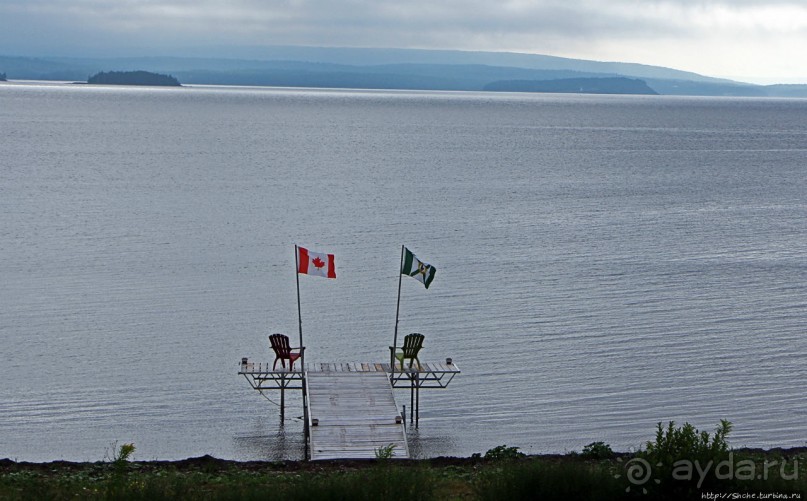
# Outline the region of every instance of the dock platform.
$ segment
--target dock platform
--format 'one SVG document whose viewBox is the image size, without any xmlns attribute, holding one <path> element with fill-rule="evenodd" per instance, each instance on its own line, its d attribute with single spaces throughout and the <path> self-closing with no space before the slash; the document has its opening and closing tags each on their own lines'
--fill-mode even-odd
<svg viewBox="0 0 807 501">
<path fill-rule="evenodd" d="M 243 358 L 239 373 L 245 377 L 254 390 L 281 390 L 280 411 L 284 416 L 285 390 L 301 390 L 303 396 L 304 416 L 308 441 L 308 458 L 312 460 L 335 459 L 356 459 L 375 458 L 378 450 L 392 446 L 393 458 L 409 458 L 409 451 L 406 439 L 405 416 L 399 413 L 393 391 L 397 389 L 410 389 L 410 420 L 417 426 L 419 410 L 419 389 L 445 388 L 461 370 L 449 360 L 443 362 L 426 362 L 417 367 L 401 369 L 397 364 L 391 367 L 389 363 L 306 363 L 302 371 L 298 365 L 292 370 L 281 368 L 273 369 L 269 363 L 252 363 Z"/>
<path fill-rule="evenodd" d="M 439 362 L 428 362 L 422 363 L 419 369 L 405 367 L 402 371 L 398 365 L 392 370 L 389 363 L 357 362 L 325 363 L 305 363 L 305 371 L 300 370 L 299 364 L 295 364 L 295 370 L 278 367 L 274 370 L 269 363 L 255 363 L 247 361 L 241 364 L 240 374 L 245 376 L 255 390 L 265 390 L 285 388 L 290 389 L 300 389 L 305 374 L 320 373 L 336 374 L 341 373 L 371 372 L 387 374 L 391 380 L 393 388 L 410 387 L 412 378 L 416 378 L 420 388 L 445 388 L 460 371 L 456 364 Z"/>
</svg>

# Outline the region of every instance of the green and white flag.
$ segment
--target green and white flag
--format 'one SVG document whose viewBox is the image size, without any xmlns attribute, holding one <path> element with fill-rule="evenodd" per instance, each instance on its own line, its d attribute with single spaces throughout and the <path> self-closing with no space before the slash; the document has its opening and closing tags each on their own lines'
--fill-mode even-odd
<svg viewBox="0 0 807 501">
<path fill-rule="evenodd" d="M 419 260 L 411 251 L 404 247 L 404 257 L 401 270 L 401 274 L 407 275 L 414 278 L 424 284 L 425 288 L 427 289 L 433 280 L 436 272 L 436 268 Z"/>
</svg>

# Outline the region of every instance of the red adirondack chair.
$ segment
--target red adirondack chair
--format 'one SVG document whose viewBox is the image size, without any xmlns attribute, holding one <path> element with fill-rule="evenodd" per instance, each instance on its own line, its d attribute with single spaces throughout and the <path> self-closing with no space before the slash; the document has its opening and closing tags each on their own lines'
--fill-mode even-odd
<svg viewBox="0 0 807 501">
<path fill-rule="evenodd" d="M 275 370 L 277 361 L 280 360 L 283 368 L 285 368 L 285 361 L 289 359 L 289 370 L 293 370 L 293 365 L 295 361 L 301 357 L 305 347 L 290 347 L 289 338 L 283 334 L 276 333 L 269 336 L 271 346 L 276 356 L 273 366 L 273 370 Z M 298 350 L 295 352 L 292 350 Z"/>
</svg>

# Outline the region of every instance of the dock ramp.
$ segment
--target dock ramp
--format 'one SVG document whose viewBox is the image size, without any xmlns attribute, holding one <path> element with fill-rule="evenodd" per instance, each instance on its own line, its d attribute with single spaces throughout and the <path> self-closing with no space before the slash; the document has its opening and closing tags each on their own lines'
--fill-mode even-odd
<svg viewBox="0 0 807 501">
<path fill-rule="evenodd" d="M 309 460 L 341 459 L 374 459 L 380 449 L 393 446 L 393 458 L 409 458 L 409 453 L 404 426 L 395 402 L 389 374 L 380 372 L 308 372 L 306 380 L 307 390 L 307 414 L 309 429 Z"/>
</svg>

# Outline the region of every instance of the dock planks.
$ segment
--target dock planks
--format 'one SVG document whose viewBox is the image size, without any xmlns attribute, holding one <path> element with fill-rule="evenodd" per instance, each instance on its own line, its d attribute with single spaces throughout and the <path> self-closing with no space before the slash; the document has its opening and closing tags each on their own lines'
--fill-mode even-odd
<svg viewBox="0 0 807 501">
<path fill-rule="evenodd" d="M 396 423 L 398 412 L 388 375 L 384 372 L 369 372 L 357 371 L 354 365 L 321 372 L 307 372 L 307 402 L 309 419 L 316 419 L 319 424 L 310 427 L 310 460 L 375 458 L 378 449 L 394 444 L 394 458 L 409 458 L 409 453 L 403 424 Z"/>
</svg>

